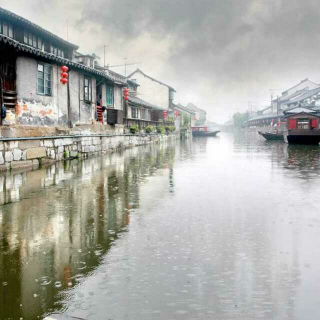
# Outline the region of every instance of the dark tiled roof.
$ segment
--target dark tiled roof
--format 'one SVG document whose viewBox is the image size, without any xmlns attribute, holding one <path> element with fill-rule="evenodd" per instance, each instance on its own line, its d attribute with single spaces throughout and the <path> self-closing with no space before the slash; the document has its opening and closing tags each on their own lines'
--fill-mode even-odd
<svg viewBox="0 0 320 320">
<path fill-rule="evenodd" d="M 279 99 L 281 104 L 285 104 L 290 102 L 290 100 L 294 98 L 303 94 L 305 92 L 310 90 L 306 87 L 302 89 L 295 92 L 290 95 L 284 97 L 280 97 L 280 99 Z"/>
<path fill-rule="evenodd" d="M 176 92 L 174 88 L 162 82 L 151 77 L 147 75 L 138 68 L 135 71 L 129 75 L 128 78 L 129 78 L 134 74 L 138 72 L 145 76 L 146 77 L 167 87 L 171 90 L 174 90 L 172 91 Z"/>
<path fill-rule="evenodd" d="M 4 9 L 0 7 L 0 15 L 2 15 L 8 18 L 10 18 L 20 22 L 33 28 L 40 32 L 45 34 L 50 37 L 66 45 L 74 48 L 76 49 L 80 48 L 78 46 L 71 43 L 63 39 L 48 31 L 41 27 L 22 17 L 8 10 Z"/>
<path fill-rule="evenodd" d="M 307 81 L 309 81 L 315 84 L 316 84 L 316 83 L 312 81 L 307 78 L 305 79 L 301 81 L 299 81 L 301 82 L 297 84 L 282 92 L 282 94 L 288 91 L 293 89 L 303 83 Z"/>
<path fill-rule="evenodd" d="M 285 110 L 284 113 L 285 115 L 289 115 L 302 113 L 316 113 L 316 111 L 311 109 L 312 108 L 307 107 L 303 107 L 299 106 L 301 107 L 297 107 L 287 110 Z"/>
<path fill-rule="evenodd" d="M 188 108 L 194 111 L 201 113 L 207 113 L 206 111 L 196 106 L 192 103 L 190 103 L 187 105 L 187 109 Z"/>
<path fill-rule="evenodd" d="M 253 117 L 249 119 L 248 118 L 248 122 L 250 121 L 261 120 L 265 120 L 278 117 L 282 117 L 284 116 L 283 114 L 271 113 L 270 114 L 262 115 Z"/>
<path fill-rule="evenodd" d="M 307 91 L 300 96 L 287 102 L 287 104 L 300 102 L 301 101 L 308 98 L 312 97 L 312 96 L 317 94 L 320 93 L 320 88 L 315 88 L 317 89 L 309 90 Z"/>
<path fill-rule="evenodd" d="M 64 65 L 78 69 L 88 73 L 96 75 L 111 81 L 121 83 L 119 84 L 124 85 L 127 83 L 122 79 L 126 77 L 121 78 L 117 77 L 113 74 L 109 75 L 101 71 L 99 71 L 93 68 L 88 67 L 84 65 L 58 56 L 50 53 L 45 52 L 27 45 L 19 42 L 4 35 L 0 34 L 0 41 L 14 48 L 16 51 L 31 55 L 36 58 L 41 58 L 56 62 L 58 64 Z"/>
<path fill-rule="evenodd" d="M 175 109 L 179 109 L 183 111 L 187 112 L 191 114 L 195 114 L 195 111 L 187 107 L 182 105 L 180 103 L 178 104 L 173 104 L 173 108 Z"/>
<path fill-rule="evenodd" d="M 154 105 L 139 98 L 134 96 L 129 96 L 129 103 L 130 103 L 141 106 L 151 108 L 158 110 L 165 110 L 165 108 L 162 108 Z"/>
<path fill-rule="evenodd" d="M 120 74 L 115 72 L 108 69 L 107 71 L 108 75 L 116 81 L 123 83 L 126 83 L 127 82 L 127 78 L 124 76 Z"/>
</svg>

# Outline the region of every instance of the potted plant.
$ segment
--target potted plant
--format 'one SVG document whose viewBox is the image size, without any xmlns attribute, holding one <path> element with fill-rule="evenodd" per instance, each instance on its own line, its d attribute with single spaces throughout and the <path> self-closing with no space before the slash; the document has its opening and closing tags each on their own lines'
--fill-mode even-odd
<svg viewBox="0 0 320 320">
<path fill-rule="evenodd" d="M 150 133 L 154 131 L 154 127 L 152 125 L 148 125 L 145 129 L 146 133 Z"/>
<path fill-rule="evenodd" d="M 135 134 L 138 130 L 138 129 L 137 125 L 132 125 L 130 128 L 130 132 L 131 134 Z"/>
<path fill-rule="evenodd" d="M 164 134 L 165 130 L 163 126 L 161 126 L 161 125 L 157 127 L 157 133 Z"/>
</svg>

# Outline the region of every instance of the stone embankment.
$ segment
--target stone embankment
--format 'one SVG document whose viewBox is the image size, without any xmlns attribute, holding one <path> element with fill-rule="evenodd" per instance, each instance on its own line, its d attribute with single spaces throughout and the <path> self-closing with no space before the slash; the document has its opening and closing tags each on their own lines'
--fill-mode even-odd
<svg viewBox="0 0 320 320">
<path fill-rule="evenodd" d="M 120 133 L 123 130 L 115 131 L 111 134 L 105 133 L 100 125 L 98 128 L 92 127 L 67 129 L 61 128 L 43 128 L 35 127 L 33 131 L 30 127 L 23 128 L 21 127 L 16 128 L 12 127 L 1 131 L 2 135 L 0 138 L 0 171 L 4 171 L 13 169 L 36 166 L 46 163 L 77 158 L 84 158 L 101 153 L 111 152 L 123 148 L 127 148 L 146 144 L 150 143 L 161 142 L 171 139 L 175 139 L 177 135 L 141 134 L 134 135 Z"/>
</svg>

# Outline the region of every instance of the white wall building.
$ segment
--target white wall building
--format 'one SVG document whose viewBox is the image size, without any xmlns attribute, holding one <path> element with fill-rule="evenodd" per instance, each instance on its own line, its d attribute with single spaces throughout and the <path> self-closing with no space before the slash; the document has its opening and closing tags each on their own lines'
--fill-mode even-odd
<svg viewBox="0 0 320 320">
<path fill-rule="evenodd" d="M 174 88 L 170 86 L 147 75 L 139 69 L 138 69 L 127 77 L 131 80 L 135 80 L 139 85 L 139 97 L 144 100 L 152 104 L 161 108 L 168 109 L 172 107 L 172 103 L 174 99 L 174 93 L 176 92 Z"/>
</svg>

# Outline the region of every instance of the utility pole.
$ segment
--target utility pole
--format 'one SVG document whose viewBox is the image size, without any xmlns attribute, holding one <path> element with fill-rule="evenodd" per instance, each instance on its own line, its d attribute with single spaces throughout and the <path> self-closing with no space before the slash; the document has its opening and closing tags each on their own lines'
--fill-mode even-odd
<svg viewBox="0 0 320 320">
<path fill-rule="evenodd" d="M 104 45 L 104 71 L 105 69 L 106 64 L 105 66 L 106 51 L 106 47 L 108 46 Z"/>
<path fill-rule="evenodd" d="M 126 69 L 127 65 L 126 62 L 127 58 L 126 57 L 124 58 L 125 62 L 125 66 L 124 64 L 125 68 L 125 78 L 126 76 Z"/>
<path fill-rule="evenodd" d="M 272 113 L 274 111 L 273 108 L 273 97 L 274 91 L 277 89 L 269 89 L 271 96 L 271 101 Z"/>
<path fill-rule="evenodd" d="M 252 116 L 252 111 L 253 113 L 252 106 L 252 102 L 250 101 L 248 101 L 248 107 L 250 115 L 250 119 Z"/>
</svg>

